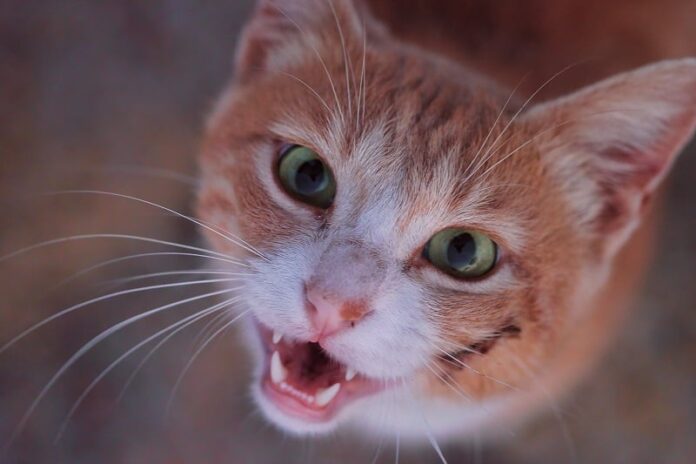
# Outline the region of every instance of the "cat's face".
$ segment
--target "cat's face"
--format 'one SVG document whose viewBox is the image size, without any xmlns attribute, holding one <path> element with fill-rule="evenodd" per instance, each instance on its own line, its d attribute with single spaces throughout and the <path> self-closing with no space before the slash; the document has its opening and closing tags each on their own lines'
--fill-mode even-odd
<svg viewBox="0 0 696 464">
<path fill-rule="evenodd" d="M 535 375 L 548 364 L 572 321 L 583 310 L 603 281 L 614 254 L 634 228 L 647 198 L 694 126 L 694 62 L 686 62 L 618 78 L 562 101 L 530 108 L 506 99 L 509 95 L 459 67 L 397 43 L 346 2 L 296 1 L 262 3 L 246 32 L 239 54 L 236 79 L 211 120 L 202 158 L 203 183 L 198 212 L 204 220 L 239 236 L 264 257 L 211 234 L 210 239 L 221 251 L 247 260 L 243 306 L 253 314 L 245 330 L 256 357 L 255 397 L 268 417 L 288 430 L 298 432 L 325 431 L 349 417 L 378 420 L 390 410 L 415 417 L 435 400 L 462 409 L 533 386 Z M 663 95 L 670 85 L 691 90 L 691 108 Z M 678 129 L 666 130 L 667 121 Z M 665 88 L 652 88 L 658 80 Z"/>
</svg>

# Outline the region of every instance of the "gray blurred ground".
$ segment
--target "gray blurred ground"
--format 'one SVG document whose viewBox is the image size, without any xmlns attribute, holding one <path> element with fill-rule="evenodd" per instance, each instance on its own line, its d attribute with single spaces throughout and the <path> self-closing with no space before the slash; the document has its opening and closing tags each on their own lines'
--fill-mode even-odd
<svg viewBox="0 0 696 464">
<path fill-rule="evenodd" d="M 182 211 L 191 211 L 192 187 L 169 174 L 195 175 L 195 157 L 202 121 L 229 75 L 236 34 L 248 11 L 248 1 L 35 1 L 6 0 L 0 4 L 0 255 L 41 240 L 73 234 L 98 233 L 127 233 L 197 244 L 196 232 L 189 224 L 128 201 L 91 196 L 36 196 L 43 191 L 72 188 L 117 191 L 144 197 Z M 292 439 L 271 429 L 251 408 L 247 392 L 247 361 L 233 335 L 219 340 L 200 358 L 182 385 L 169 417 L 164 419 L 165 404 L 183 363 L 188 359 L 197 328 L 185 332 L 154 357 L 118 405 L 115 401 L 120 389 L 139 359 L 137 355 L 115 371 L 87 398 L 56 446 L 51 442 L 72 403 L 98 372 L 131 346 L 177 317 L 169 316 L 146 321 L 101 345 L 75 366 L 39 405 L 6 461 L 13 463 L 282 463 L 371 462 L 378 446 L 341 435 L 317 441 Z M 658 253 L 637 309 L 603 364 L 563 406 L 563 420 L 581 462 L 680 463 L 696 462 L 696 151 L 692 145 L 676 166 L 669 191 Z M 81 268 L 122 255 L 163 249 L 127 241 L 95 240 L 49 247 L 0 264 L 0 345 L 28 325 L 67 306 L 114 289 L 106 281 L 131 274 L 197 267 L 196 259 L 164 257 L 123 263 L 89 274 L 53 291 L 55 284 Z M 170 290 L 130 296 L 102 303 L 43 329 L 0 357 L 0 443 L 6 441 L 25 409 L 57 368 L 89 338 L 123 318 L 192 293 Z M 505 441 L 479 449 L 467 444 L 445 448 L 449 462 L 521 463 L 570 462 L 569 446 L 558 420 L 551 414 Z M 402 449 L 402 463 L 438 462 L 434 452 Z M 379 462 L 393 462 L 394 443 L 384 443 Z M 191 305 L 176 314 L 190 314 L 197 306 Z"/>
</svg>

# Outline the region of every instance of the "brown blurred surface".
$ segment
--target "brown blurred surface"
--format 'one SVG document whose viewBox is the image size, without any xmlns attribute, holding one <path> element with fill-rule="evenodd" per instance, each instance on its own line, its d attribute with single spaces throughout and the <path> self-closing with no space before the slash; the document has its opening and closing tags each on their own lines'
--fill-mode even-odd
<svg viewBox="0 0 696 464">
<path fill-rule="evenodd" d="M 229 76 L 236 35 L 249 10 L 248 1 L 31 1 L 9 0 L 0 6 L 0 255 L 42 240 L 74 234 L 125 233 L 199 245 L 194 228 L 181 220 L 127 200 L 88 195 L 44 196 L 44 192 L 61 189 L 100 189 L 139 196 L 190 213 L 194 193 L 188 179 L 195 174 L 195 156 L 203 119 Z M 10 463 L 282 463 L 371 462 L 378 445 L 343 434 L 321 440 L 295 439 L 275 431 L 254 412 L 247 393 L 248 364 L 234 335 L 219 339 L 201 357 L 183 383 L 168 419 L 164 419 L 164 407 L 198 329 L 187 330 L 165 346 L 133 383 L 121 403 L 116 404 L 117 394 L 142 355 L 136 355 L 106 377 L 79 409 L 57 446 L 51 442 L 73 401 L 103 368 L 140 340 L 200 306 L 190 305 L 167 316 L 145 321 L 100 345 L 68 372 L 40 404 L 6 460 Z M 696 148 L 693 143 L 677 164 L 668 192 L 657 256 L 636 310 L 603 364 L 562 406 L 562 419 L 581 462 L 684 463 L 696 461 L 696 301 Z M 198 267 L 200 260 L 169 257 L 124 262 L 81 277 L 54 291 L 52 287 L 78 270 L 107 259 L 164 248 L 125 240 L 91 240 L 40 249 L 0 264 L 0 345 L 30 324 L 61 309 L 114 289 L 106 280 L 135 274 Z M 132 295 L 96 305 L 48 326 L 0 356 L 0 442 L 4 443 L 33 399 L 60 364 L 94 335 L 127 316 L 196 293 L 181 289 Z M 452 462 L 514 463 L 570 462 L 570 448 L 557 418 L 550 414 L 504 442 L 487 445 L 479 452 L 469 444 L 447 446 L 444 452 Z M 431 449 L 403 450 L 401 463 L 439 462 Z M 384 443 L 379 462 L 393 462 L 394 443 Z"/>
</svg>

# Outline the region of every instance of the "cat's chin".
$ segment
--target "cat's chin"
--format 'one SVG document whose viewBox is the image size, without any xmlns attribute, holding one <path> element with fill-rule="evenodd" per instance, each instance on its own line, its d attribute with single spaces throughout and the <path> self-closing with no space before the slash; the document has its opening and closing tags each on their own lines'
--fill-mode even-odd
<svg viewBox="0 0 696 464">
<path fill-rule="evenodd" d="M 310 342 L 300 342 L 283 339 L 257 322 L 255 325 L 261 341 L 263 361 L 253 389 L 255 398 L 267 418 L 284 430 L 299 434 L 311 434 L 324 433 L 332 431 L 357 400 L 377 394 L 390 386 L 388 382 L 368 378 L 352 370 L 343 364 L 329 357 L 319 344 Z"/>
</svg>

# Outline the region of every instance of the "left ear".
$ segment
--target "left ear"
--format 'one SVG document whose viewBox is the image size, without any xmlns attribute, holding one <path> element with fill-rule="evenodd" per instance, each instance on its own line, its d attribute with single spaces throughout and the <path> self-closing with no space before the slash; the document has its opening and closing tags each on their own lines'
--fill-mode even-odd
<svg viewBox="0 0 696 464">
<path fill-rule="evenodd" d="M 362 3 L 355 0 L 256 0 L 256 8 L 242 34 L 238 44 L 235 65 L 235 75 L 238 82 L 242 84 L 254 80 L 264 73 L 276 71 L 285 63 L 301 60 L 299 53 L 311 54 L 323 44 L 328 44 L 340 50 L 345 40 L 346 47 L 353 43 L 361 44 L 365 27 L 377 24 Z"/>
<path fill-rule="evenodd" d="M 581 227 L 589 228 L 607 245 L 601 248 L 613 253 L 623 244 L 639 221 L 645 206 L 696 128 L 696 58 L 662 62 L 613 77 L 563 98 L 536 106 L 522 118 L 540 136 L 538 145 L 543 160 L 565 190 L 572 203 Z"/>
</svg>

